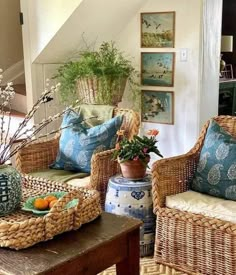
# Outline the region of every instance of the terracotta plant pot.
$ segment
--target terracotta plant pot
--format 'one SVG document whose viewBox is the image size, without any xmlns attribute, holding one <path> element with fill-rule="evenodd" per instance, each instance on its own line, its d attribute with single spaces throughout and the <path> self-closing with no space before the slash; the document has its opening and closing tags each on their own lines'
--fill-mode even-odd
<svg viewBox="0 0 236 275">
<path fill-rule="evenodd" d="M 119 160 L 121 170 L 123 177 L 133 180 L 143 179 L 144 178 L 146 174 L 146 170 L 147 166 L 142 162 L 139 160 L 127 160 L 129 161 L 121 162 Z M 148 159 L 147 164 L 148 162 L 151 159 Z"/>
</svg>

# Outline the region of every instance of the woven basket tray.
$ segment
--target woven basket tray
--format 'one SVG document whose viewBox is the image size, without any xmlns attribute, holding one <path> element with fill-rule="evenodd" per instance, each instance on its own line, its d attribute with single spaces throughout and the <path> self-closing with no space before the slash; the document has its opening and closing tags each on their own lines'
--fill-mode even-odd
<svg viewBox="0 0 236 275">
<path fill-rule="evenodd" d="M 0 247 L 7 247 L 15 249 L 21 249 L 29 247 L 39 242 L 51 239 L 56 235 L 68 231 L 78 229 L 82 224 L 87 223 L 93 220 L 101 214 L 100 197 L 98 191 L 84 188 L 76 188 L 69 185 L 43 179 L 35 178 L 27 175 L 23 175 L 23 191 L 22 206 L 27 198 L 57 191 L 66 191 L 68 193 L 58 200 L 57 204 L 50 209 L 49 213 L 43 216 L 37 216 L 32 213 L 24 211 L 20 209 L 11 214 L 0 218 Z M 80 199 L 77 206 L 66 209 L 64 208 L 67 203 L 76 198 Z"/>
</svg>

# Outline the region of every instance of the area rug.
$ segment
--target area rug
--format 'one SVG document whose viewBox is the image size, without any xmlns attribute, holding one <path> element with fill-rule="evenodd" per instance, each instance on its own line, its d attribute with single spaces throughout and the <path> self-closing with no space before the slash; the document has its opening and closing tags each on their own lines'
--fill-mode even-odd
<svg viewBox="0 0 236 275">
<path fill-rule="evenodd" d="M 188 275 L 185 273 L 181 272 L 169 267 L 163 265 L 157 264 L 154 262 L 153 258 L 141 258 L 140 261 L 140 275 Z M 98 274 L 100 275 L 116 275 L 116 272 L 115 265 L 107 269 L 101 273 Z"/>
</svg>

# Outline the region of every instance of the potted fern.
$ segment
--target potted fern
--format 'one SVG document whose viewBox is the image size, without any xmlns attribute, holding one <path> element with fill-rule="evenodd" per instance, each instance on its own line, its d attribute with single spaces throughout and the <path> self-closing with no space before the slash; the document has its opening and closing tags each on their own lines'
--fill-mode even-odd
<svg viewBox="0 0 236 275">
<path fill-rule="evenodd" d="M 125 58 L 123 53 L 119 51 L 113 42 L 103 42 L 97 51 L 92 51 L 88 50 L 81 52 L 78 60 L 72 61 L 60 66 L 55 77 L 61 83 L 60 92 L 60 97 L 63 102 L 71 103 L 78 99 L 83 101 L 85 103 L 96 104 L 117 105 L 117 103 L 121 101 L 127 81 L 132 88 L 134 95 L 139 90 L 138 86 L 135 82 L 135 78 L 137 74 L 129 59 Z"/>
</svg>

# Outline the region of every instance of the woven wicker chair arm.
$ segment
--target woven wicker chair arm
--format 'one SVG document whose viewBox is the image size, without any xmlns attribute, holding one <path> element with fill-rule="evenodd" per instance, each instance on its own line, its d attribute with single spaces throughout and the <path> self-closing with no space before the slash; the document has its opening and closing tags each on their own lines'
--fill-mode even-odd
<svg viewBox="0 0 236 275">
<path fill-rule="evenodd" d="M 114 150 L 115 149 L 110 149 L 112 150 L 108 150 L 101 152 L 93 154 L 93 156 L 91 162 L 91 183 L 92 187 L 98 190 L 98 188 L 104 188 L 106 189 L 109 178 L 119 172 L 119 166 L 116 160 L 113 160 L 112 157 Z M 104 184 L 101 185 L 102 181 Z"/>
<path fill-rule="evenodd" d="M 185 154 L 174 157 L 162 159 L 155 162 L 152 167 L 152 187 L 154 207 L 154 211 L 157 211 L 157 208 L 165 206 L 165 202 L 166 196 L 172 195 L 187 191 L 189 188 L 189 184 L 191 181 L 196 170 L 197 165 L 199 158 L 202 146 L 203 146 L 205 137 L 209 123 L 208 120 L 202 129 L 199 137 L 193 148 L 189 152 Z"/>
<path fill-rule="evenodd" d="M 128 139 L 132 139 L 134 135 L 137 135 L 139 131 L 140 123 L 140 117 L 139 113 L 136 112 L 131 109 L 127 109 L 117 108 L 114 111 L 116 116 L 117 115 L 124 115 L 122 124 L 121 129 L 125 130 L 125 135 Z"/>
<path fill-rule="evenodd" d="M 17 169 L 23 173 L 29 173 L 33 171 L 36 171 L 40 169 L 48 168 L 51 163 L 52 165 L 53 161 L 55 161 L 58 149 L 58 138 L 54 138 L 43 141 L 36 141 L 28 145 L 17 152 L 16 157 L 16 165 Z"/>
<path fill-rule="evenodd" d="M 152 167 L 152 191 L 153 195 L 154 211 L 157 211 L 157 207 L 165 207 L 165 202 L 166 196 L 176 194 L 187 191 L 189 188 L 189 182 L 191 181 L 196 170 L 197 163 L 199 158 L 199 152 L 193 150 L 188 153 L 175 157 L 168 158 L 156 161 Z"/>
<path fill-rule="evenodd" d="M 203 226 L 204 227 L 206 227 L 211 230 L 220 230 L 229 234 L 231 234 L 236 235 L 236 224 L 218 219 L 216 218 L 209 217 L 201 214 L 196 214 L 180 210 L 163 207 L 164 208 L 158 208 L 157 213 L 172 219 L 177 222 L 177 220 L 180 221 L 191 223 L 195 225 L 199 228 Z M 196 229 L 196 234 L 200 230 Z M 199 234 L 201 234 L 200 231 Z"/>
<path fill-rule="evenodd" d="M 91 160 L 91 169 L 90 184 L 92 188 L 98 190 L 101 194 L 101 198 L 102 204 L 104 203 L 106 191 L 107 189 L 107 185 L 110 177 L 120 172 L 119 166 L 117 161 L 112 159 L 112 154 L 113 156 L 114 149 L 110 149 L 112 150 L 109 150 L 93 154 L 93 156 Z"/>
</svg>

